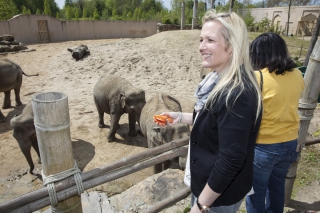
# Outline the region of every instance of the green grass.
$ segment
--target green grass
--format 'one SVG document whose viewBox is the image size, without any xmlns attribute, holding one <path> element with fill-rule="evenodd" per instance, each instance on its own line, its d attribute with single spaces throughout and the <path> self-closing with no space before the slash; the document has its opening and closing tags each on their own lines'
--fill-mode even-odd
<svg viewBox="0 0 320 213">
<path fill-rule="evenodd" d="M 320 180 L 320 169 L 319 171 L 320 165 L 320 153 L 319 144 L 314 144 L 316 145 L 309 146 L 302 150 L 301 154 L 301 158 L 298 165 L 297 176 L 294 184 L 294 188 L 293 191 L 294 191 L 307 185 L 310 185 L 312 182 Z"/>
</svg>

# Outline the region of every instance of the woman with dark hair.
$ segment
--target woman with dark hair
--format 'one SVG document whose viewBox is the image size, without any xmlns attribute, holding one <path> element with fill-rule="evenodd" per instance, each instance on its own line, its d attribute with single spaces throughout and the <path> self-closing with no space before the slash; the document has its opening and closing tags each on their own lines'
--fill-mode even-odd
<svg viewBox="0 0 320 213">
<path fill-rule="evenodd" d="M 287 47 L 285 42 L 278 34 L 272 33 L 263 33 L 254 40 L 250 46 L 250 51 L 251 63 L 254 69 L 260 71 L 255 73 L 261 84 L 262 89 L 263 111 L 263 115 L 256 143 L 253 170 L 253 186 L 254 194 L 247 195 L 246 202 L 247 213 L 260 213 L 264 212 L 277 213 L 282 213 L 284 205 L 284 192 L 285 178 L 291 163 L 297 160 L 298 152 L 296 152 L 299 124 L 299 120 L 298 109 L 299 99 L 304 88 L 304 81 L 301 73 L 297 68 L 293 60 L 289 57 Z"/>
</svg>

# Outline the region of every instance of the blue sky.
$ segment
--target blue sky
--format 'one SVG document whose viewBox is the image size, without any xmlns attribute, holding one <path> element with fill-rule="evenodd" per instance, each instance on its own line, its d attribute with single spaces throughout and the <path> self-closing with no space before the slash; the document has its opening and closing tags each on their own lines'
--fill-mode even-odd
<svg viewBox="0 0 320 213">
<path fill-rule="evenodd" d="M 64 5 L 65 1 L 66 0 L 55 0 L 55 1 L 60 9 L 62 9 Z M 162 0 L 162 2 L 163 2 L 165 7 L 169 9 L 171 8 L 171 0 Z"/>
</svg>

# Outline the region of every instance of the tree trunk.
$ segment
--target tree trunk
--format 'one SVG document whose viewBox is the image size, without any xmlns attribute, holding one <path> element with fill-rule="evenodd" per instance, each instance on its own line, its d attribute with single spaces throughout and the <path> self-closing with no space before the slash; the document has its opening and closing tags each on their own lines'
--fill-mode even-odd
<svg viewBox="0 0 320 213">
<path fill-rule="evenodd" d="M 195 29 L 197 26 L 197 12 L 198 4 L 198 0 L 194 0 L 193 12 L 192 25 L 192 29 Z"/>
<path fill-rule="evenodd" d="M 235 0 L 231 0 L 230 3 L 229 9 L 229 13 L 231 13 L 233 11 L 234 3 Z"/>
<path fill-rule="evenodd" d="M 304 61 L 303 66 L 307 66 L 309 61 L 310 54 L 311 54 L 314 47 L 317 41 L 319 35 L 320 25 L 320 15 L 319 15 L 317 20 L 316 27 L 313 32 L 312 39 L 311 37 L 310 45 L 308 51 L 308 52 Z"/>
<path fill-rule="evenodd" d="M 211 9 L 214 9 L 215 7 L 215 0 L 211 0 Z"/>
<path fill-rule="evenodd" d="M 185 3 L 183 0 L 181 7 L 181 30 L 183 30 L 185 26 Z"/>
</svg>

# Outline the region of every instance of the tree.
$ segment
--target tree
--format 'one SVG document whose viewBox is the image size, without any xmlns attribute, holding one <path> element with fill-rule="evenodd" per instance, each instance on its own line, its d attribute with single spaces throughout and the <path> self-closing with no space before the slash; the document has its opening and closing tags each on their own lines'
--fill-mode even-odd
<svg viewBox="0 0 320 213">
<path fill-rule="evenodd" d="M 12 0 L 0 0 L 0 20 L 7 20 L 11 18 L 18 13 L 16 6 Z"/>
<path fill-rule="evenodd" d="M 229 13 L 231 13 L 233 11 L 234 3 L 235 0 L 230 0 Z"/>
<path fill-rule="evenodd" d="M 22 6 L 22 12 L 20 13 L 25 14 L 31 14 L 31 13 L 30 9 L 29 9 L 24 6 Z"/>
<path fill-rule="evenodd" d="M 64 8 L 65 7 L 69 7 L 73 6 L 72 0 L 65 0 Z"/>
<path fill-rule="evenodd" d="M 75 12 L 75 16 L 76 20 L 79 20 L 79 9 L 76 9 Z"/>
<path fill-rule="evenodd" d="M 253 29 L 252 29 L 254 25 L 255 18 L 253 17 L 250 10 L 248 10 L 243 18 L 244 21 L 249 31 L 253 31 Z"/>
<path fill-rule="evenodd" d="M 83 7 L 83 9 L 82 18 L 86 19 L 87 17 L 87 11 L 86 7 Z"/>
<path fill-rule="evenodd" d="M 67 20 L 71 20 L 72 19 L 72 15 L 71 6 L 67 6 L 66 9 L 66 18 Z"/>
<path fill-rule="evenodd" d="M 52 15 L 50 6 L 49 1 L 50 0 L 44 0 L 44 14 L 47 15 L 51 16 Z"/>
<path fill-rule="evenodd" d="M 93 20 L 100 20 L 100 17 L 97 9 L 95 9 L 94 12 L 93 16 Z"/>
<path fill-rule="evenodd" d="M 36 13 L 38 15 L 42 14 L 41 13 L 40 9 L 37 8 Z"/>
</svg>

